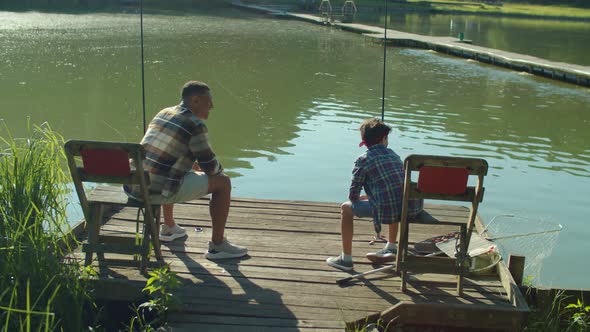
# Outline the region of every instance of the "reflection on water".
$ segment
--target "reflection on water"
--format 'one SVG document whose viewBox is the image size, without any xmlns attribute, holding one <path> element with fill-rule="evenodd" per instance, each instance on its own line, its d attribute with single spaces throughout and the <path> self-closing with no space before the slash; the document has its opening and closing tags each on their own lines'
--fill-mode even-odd
<svg viewBox="0 0 590 332">
<path fill-rule="evenodd" d="M 590 50 L 590 46 L 587 42 L 590 31 L 590 22 L 581 22 L 557 20 L 528 19 L 504 17 L 451 14 L 407 13 L 392 12 L 388 24 L 389 29 L 425 35 L 457 37 L 460 32 L 464 33 L 465 38 L 472 40 L 475 45 L 535 56 L 550 60 L 589 66 L 590 59 L 587 55 Z M 358 21 L 367 24 L 384 26 L 384 15 L 374 12 L 366 12 L 358 14 Z"/>
<path fill-rule="evenodd" d="M 346 199 L 353 159 L 360 153 L 358 126 L 364 118 L 381 115 L 382 48 L 357 35 L 302 23 L 270 19 L 240 12 L 226 15 L 145 15 L 147 119 L 151 118 L 159 109 L 178 102 L 180 86 L 189 79 L 202 79 L 211 85 L 216 103 L 208 122 L 212 144 L 233 179 L 235 196 L 339 202 Z M 486 157 L 491 167 L 486 183 L 486 195 L 481 213 L 485 220 L 506 213 L 565 225 L 552 255 L 544 263 L 542 284 L 582 288 L 588 267 L 567 263 L 590 234 L 583 221 L 589 213 L 587 201 L 590 178 L 589 120 L 590 95 L 586 89 L 421 50 L 392 49 L 388 52 L 385 120 L 395 128 L 389 144 L 403 157 L 412 153 Z M 26 115 L 35 123 L 47 121 L 67 138 L 139 141 L 142 135 L 138 16 L 134 15 L 70 15 L 0 12 L 0 116 L 12 126 L 13 134 L 25 131 Z M 567 270 L 571 280 L 557 280 L 556 271 Z"/>
</svg>

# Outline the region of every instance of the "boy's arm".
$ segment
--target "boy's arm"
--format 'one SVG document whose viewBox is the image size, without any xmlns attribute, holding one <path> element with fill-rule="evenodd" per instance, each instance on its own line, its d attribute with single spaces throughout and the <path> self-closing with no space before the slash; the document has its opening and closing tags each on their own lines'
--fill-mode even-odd
<svg viewBox="0 0 590 332">
<path fill-rule="evenodd" d="M 357 159 L 354 167 L 352 173 L 352 178 L 350 187 L 349 192 L 349 200 L 354 203 L 360 199 L 360 193 L 364 183 L 366 174 L 365 169 L 362 164 L 362 159 Z"/>
</svg>

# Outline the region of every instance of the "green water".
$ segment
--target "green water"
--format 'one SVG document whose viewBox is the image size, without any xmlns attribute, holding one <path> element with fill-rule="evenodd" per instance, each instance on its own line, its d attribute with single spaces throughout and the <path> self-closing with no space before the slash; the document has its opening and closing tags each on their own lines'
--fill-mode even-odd
<svg viewBox="0 0 590 332">
<path fill-rule="evenodd" d="M 190 78 L 207 81 L 213 89 L 215 107 L 208 122 L 212 144 L 225 168 L 233 175 L 233 196 L 339 202 L 346 199 L 353 159 L 360 154 L 358 127 L 363 118 L 381 115 L 382 48 L 354 34 L 298 22 L 278 20 L 231 10 L 223 14 L 211 11 L 202 15 L 145 15 L 146 100 L 148 121 L 159 109 L 179 102 L 179 87 Z M 547 254 L 540 269 L 527 268 L 539 283 L 549 286 L 587 288 L 588 265 L 578 263 L 587 249 L 590 175 L 590 92 L 586 89 L 421 50 L 391 48 L 388 52 L 385 120 L 395 128 L 389 145 L 403 157 L 411 153 L 486 157 L 491 167 L 486 180 L 486 193 L 480 212 L 485 221 L 506 213 L 552 225 L 563 224 L 559 237 L 541 241 L 536 237 L 521 238 L 524 246 L 542 248 Z M 48 122 L 67 138 L 139 141 L 142 135 L 141 81 L 138 14 L 82 14 L 78 15 L 0 12 L 0 115 L 15 135 L 24 134 L 28 117 L 34 123 Z"/>
</svg>

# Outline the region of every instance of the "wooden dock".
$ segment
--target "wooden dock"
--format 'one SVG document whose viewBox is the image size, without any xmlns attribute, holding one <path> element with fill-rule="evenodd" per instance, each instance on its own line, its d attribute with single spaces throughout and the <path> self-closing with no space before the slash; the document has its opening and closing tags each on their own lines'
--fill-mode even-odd
<svg viewBox="0 0 590 332">
<path fill-rule="evenodd" d="M 586 66 L 552 61 L 532 56 L 494 49 L 470 44 L 452 37 L 444 37 L 428 36 L 387 29 L 387 45 L 427 49 L 454 56 L 475 60 L 480 62 L 548 78 L 583 86 L 590 87 L 590 66 Z M 233 5 L 240 8 L 269 14 L 274 16 L 299 20 L 317 24 L 333 26 L 345 30 L 361 34 L 375 42 L 384 43 L 384 28 L 354 23 L 344 23 L 336 21 L 331 21 L 317 15 L 296 13 L 253 5 L 248 5 L 237 2 Z"/>
<path fill-rule="evenodd" d="M 454 276 L 418 274 L 411 275 L 407 293 L 400 292 L 400 278 L 392 273 L 376 273 L 342 287 L 336 284 L 336 280 L 350 275 L 326 265 L 325 258 L 341 253 L 338 203 L 328 203 L 232 198 L 226 234 L 230 240 L 250 248 L 246 258 L 220 261 L 209 261 L 203 257 L 211 232 L 207 198 L 175 206 L 176 222 L 187 229 L 188 237 L 162 245 L 163 256 L 183 284 L 177 292 L 183 306 L 171 315 L 169 320 L 174 331 L 294 331 L 344 330 L 347 326 L 366 323 L 367 318 L 393 320 L 395 324 L 447 326 L 449 331 L 459 328 L 490 328 L 494 330 L 517 331 L 529 310 L 503 264 L 498 275 L 467 277 L 463 298 L 456 295 L 456 280 Z M 106 254 L 107 267 L 96 268 L 100 276 L 95 282 L 96 296 L 101 299 L 134 301 L 138 299 L 147 279 L 139 271 L 129 255 Z M 369 244 L 373 234 L 373 225 L 367 220 L 360 220 L 356 223 L 353 252 L 356 273 L 374 269 L 364 254 L 381 249 L 383 243 Z M 136 210 L 125 208 L 110 215 L 102 227 L 101 235 L 132 237 L 135 231 Z M 414 225 L 410 235 L 410 243 L 456 230 L 448 226 L 432 225 Z M 467 218 L 468 209 L 456 206 L 427 205 L 426 210 L 435 217 L 443 219 Z M 82 258 L 79 248 L 73 255 Z M 151 265 L 156 266 L 153 256 Z"/>
</svg>

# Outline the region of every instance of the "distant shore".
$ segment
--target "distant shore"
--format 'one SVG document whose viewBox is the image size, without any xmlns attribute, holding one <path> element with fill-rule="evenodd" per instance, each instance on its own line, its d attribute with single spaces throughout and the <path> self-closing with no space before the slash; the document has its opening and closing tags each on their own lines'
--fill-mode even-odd
<svg viewBox="0 0 590 332">
<path fill-rule="evenodd" d="M 444 1 L 428 1 L 411 0 L 407 1 L 388 1 L 388 11 L 393 12 L 419 12 L 439 14 L 483 15 L 487 16 L 510 17 L 533 19 L 545 19 L 571 21 L 586 21 L 590 22 L 590 6 L 576 6 L 560 4 L 548 5 L 543 5 L 507 2 L 502 3 L 498 1 L 490 2 Z M 384 2 L 380 0 L 364 0 L 362 1 L 356 1 L 359 12 L 380 12 L 384 11 Z M 285 0 L 241 0 L 246 4 L 259 4 L 275 6 L 291 6 L 294 10 L 297 6 L 293 5 L 293 1 Z M 338 10 L 342 6 L 343 0 L 333 0 L 331 3 L 334 10 Z"/>
<path fill-rule="evenodd" d="M 431 1 L 410 0 L 406 1 L 388 1 L 388 12 L 444 14 L 479 15 L 502 17 L 510 17 L 528 19 L 542 19 L 562 21 L 573 21 L 590 22 L 590 1 L 583 2 L 579 1 L 577 5 L 569 3 L 539 4 L 494 1 L 481 1 L 435 0 Z M 102 11 L 113 12 L 139 9 L 140 0 L 101 0 L 97 1 L 77 0 L 56 0 L 50 2 L 46 0 L 32 0 L 25 3 L 19 0 L 0 0 L 0 10 L 15 11 L 26 11 L 33 10 L 45 12 L 56 12 L 75 13 L 87 11 Z M 241 2 L 245 4 L 258 5 L 292 11 L 306 11 L 310 13 L 317 11 L 319 0 L 240 0 L 183 0 L 173 3 L 163 0 L 143 0 L 145 10 L 164 10 L 190 12 L 229 6 L 234 2 Z M 384 0 L 356 0 L 356 4 L 360 13 L 374 13 L 384 12 Z M 344 0 L 330 0 L 333 10 L 339 12 Z"/>
</svg>

